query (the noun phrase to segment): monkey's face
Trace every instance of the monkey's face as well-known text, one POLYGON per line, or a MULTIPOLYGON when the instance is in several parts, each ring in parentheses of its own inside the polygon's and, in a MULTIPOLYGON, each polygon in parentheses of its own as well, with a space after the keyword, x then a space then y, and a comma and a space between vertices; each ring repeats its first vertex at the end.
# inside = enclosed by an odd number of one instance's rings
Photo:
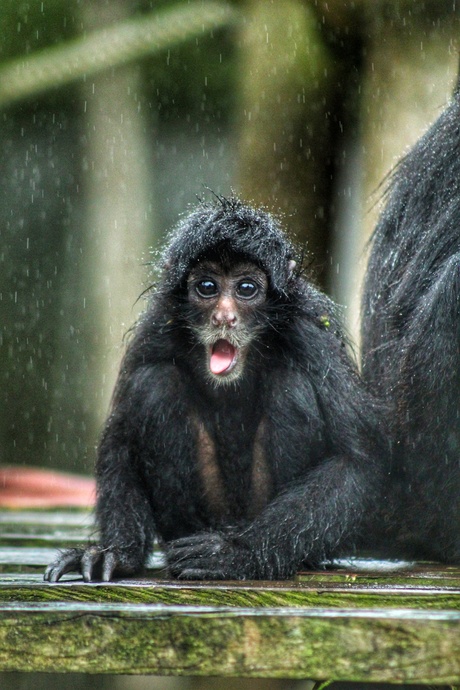
POLYGON ((245 361, 249 347, 260 329, 258 315, 266 300, 268 283, 266 274, 252 262, 240 262, 228 265, 213 261, 201 261, 191 271, 187 280, 188 298, 193 316, 190 325, 199 343, 204 346, 207 377, 217 384, 226 384, 237 380, 243 374, 245 361))

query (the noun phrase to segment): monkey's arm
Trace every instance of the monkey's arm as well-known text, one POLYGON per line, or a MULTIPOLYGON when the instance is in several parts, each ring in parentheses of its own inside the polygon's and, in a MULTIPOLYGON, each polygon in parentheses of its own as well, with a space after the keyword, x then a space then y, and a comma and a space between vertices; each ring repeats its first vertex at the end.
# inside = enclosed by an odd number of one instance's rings
POLYGON ((358 532, 371 488, 371 480, 355 465, 346 458, 331 458, 310 472, 305 480, 297 483, 281 494, 245 529, 238 533, 229 535, 222 532, 205 532, 171 542, 166 545, 167 560, 172 574, 181 579, 280 579, 292 576, 303 562, 314 568, 336 553, 338 548, 352 543, 358 532))
POLYGON ((107 581, 114 575, 127 575, 139 572, 153 543, 154 525, 152 513, 143 476, 139 469, 140 455, 143 450, 143 428, 152 403, 152 391, 156 391, 155 384, 157 376, 154 368, 145 368, 135 373, 125 381, 120 381, 113 412, 109 418, 99 446, 96 467, 97 493, 96 516, 100 534, 100 542, 87 548, 71 549, 60 554, 48 567, 44 579, 54 583, 65 573, 75 571, 81 573, 85 581, 100 579, 107 581))
POLYGON ((154 538, 153 520, 146 494, 132 466, 131 452, 129 446, 117 445, 107 430, 100 452, 97 471, 98 477, 97 520, 101 531, 99 543, 85 548, 71 549, 61 553, 48 567, 45 573, 45 580, 56 582, 65 573, 75 571, 81 573, 85 581, 100 579, 107 582, 115 575, 121 576, 134 574, 141 570, 154 538), (114 447, 106 448, 107 443, 114 447))
POLYGON ((371 515, 383 483, 378 455, 381 451, 378 434, 371 420, 373 412, 371 406, 364 407, 363 393, 354 388, 355 377, 346 377, 337 362, 334 374, 322 378, 322 389, 310 386, 297 376, 280 378, 288 385, 275 387, 267 427, 266 452, 271 454, 270 465, 273 469, 275 484, 281 486, 278 494, 254 520, 238 533, 205 532, 168 543, 166 553, 171 573, 179 579, 274 579, 290 577, 303 563, 315 567, 353 545, 359 536, 365 515, 371 515))

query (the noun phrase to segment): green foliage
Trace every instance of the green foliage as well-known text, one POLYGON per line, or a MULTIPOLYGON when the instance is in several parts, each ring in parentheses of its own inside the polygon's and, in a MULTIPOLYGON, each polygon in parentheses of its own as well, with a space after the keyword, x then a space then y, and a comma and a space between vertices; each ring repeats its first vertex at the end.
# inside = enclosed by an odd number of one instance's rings
POLYGON ((32 0, 28 2, 17 2, 17 0, 3 0, 0 4, 0 34, 2 38, 0 45, 0 60, 28 54, 47 46, 54 45, 75 34, 79 28, 77 0, 32 0))
POLYGON ((198 117, 212 118, 223 124, 228 122, 233 108, 235 65, 235 53, 229 30, 222 29, 217 31, 204 33, 202 36, 190 39, 149 59, 146 64, 147 76, 147 88, 151 93, 157 108, 160 120, 171 123, 185 117, 187 121, 193 121, 198 117))
POLYGON ((0 102, 6 105, 21 99, 41 94, 52 88, 60 87, 58 92, 72 81, 77 81, 94 73, 135 61, 143 61, 146 71, 146 89, 164 121, 177 119, 182 110, 190 118, 210 112, 213 119, 227 118, 231 108, 231 80, 234 69, 233 50, 228 29, 222 29, 236 16, 230 4, 223 2, 157 2, 140 12, 136 5, 125 4, 132 14, 121 21, 104 26, 99 32, 85 32, 84 13, 76 1, 69 4, 59 0, 48 0, 17 4, 10 0, 0 6, 0 28, 3 40, 0 50, 0 95, 0 102))

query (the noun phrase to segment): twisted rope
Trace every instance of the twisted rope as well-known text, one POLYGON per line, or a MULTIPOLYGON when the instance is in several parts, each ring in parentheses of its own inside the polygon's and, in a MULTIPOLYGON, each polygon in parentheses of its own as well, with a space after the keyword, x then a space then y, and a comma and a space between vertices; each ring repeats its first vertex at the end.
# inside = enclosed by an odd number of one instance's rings
POLYGON ((211 1, 187 5, 181 4, 176 7, 125 21, 67 42, 61 45, 45 49, 30 56, 12 60, 0 67, 0 107, 22 99, 94 74, 108 68, 123 65, 219 27, 226 25, 235 19, 237 13, 229 4, 211 1))

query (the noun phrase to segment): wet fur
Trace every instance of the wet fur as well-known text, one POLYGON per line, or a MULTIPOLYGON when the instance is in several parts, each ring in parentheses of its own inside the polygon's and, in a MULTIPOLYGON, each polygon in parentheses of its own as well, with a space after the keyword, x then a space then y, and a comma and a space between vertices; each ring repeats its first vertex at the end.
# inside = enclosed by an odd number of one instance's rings
POLYGON ((378 411, 350 360, 333 303, 292 269, 297 253, 271 216, 233 199, 221 199, 214 205, 202 205, 181 223, 164 252, 165 271, 146 312, 138 324, 122 364, 111 413, 99 446, 96 472, 98 491, 96 511, 101 543, 91 550, 73 550, 62 555, 49 567, 45 577, 53 582, 70 569, 81 570, 86 580, 139 573, 152 548, 154 535, 163 542, 170 575, 186 579, 273 579, 291 577, 302 564, 312 568, 354 546, 366 530, 364 518, 376 504, 382 482, 384 450, 378 411), (187 278, 196 262, 221 256, 224 261, 253 261, 268 277, 267 299, 251 316, 250 343, 241 376, 226 386, 212 385, 204 371, 204 349, 197 336, 186 295, 187 278))
POLYGON ((392 472, 380 521, 383 527, 382 540, 386 554, 438 559, 449 562, 460 562, 460 98, 458 89, 450 105, 397 168, 390 181, 386 205, 373 237, 363 303, 363 370, 368 383, 386 402, 392 445, 392 472))

